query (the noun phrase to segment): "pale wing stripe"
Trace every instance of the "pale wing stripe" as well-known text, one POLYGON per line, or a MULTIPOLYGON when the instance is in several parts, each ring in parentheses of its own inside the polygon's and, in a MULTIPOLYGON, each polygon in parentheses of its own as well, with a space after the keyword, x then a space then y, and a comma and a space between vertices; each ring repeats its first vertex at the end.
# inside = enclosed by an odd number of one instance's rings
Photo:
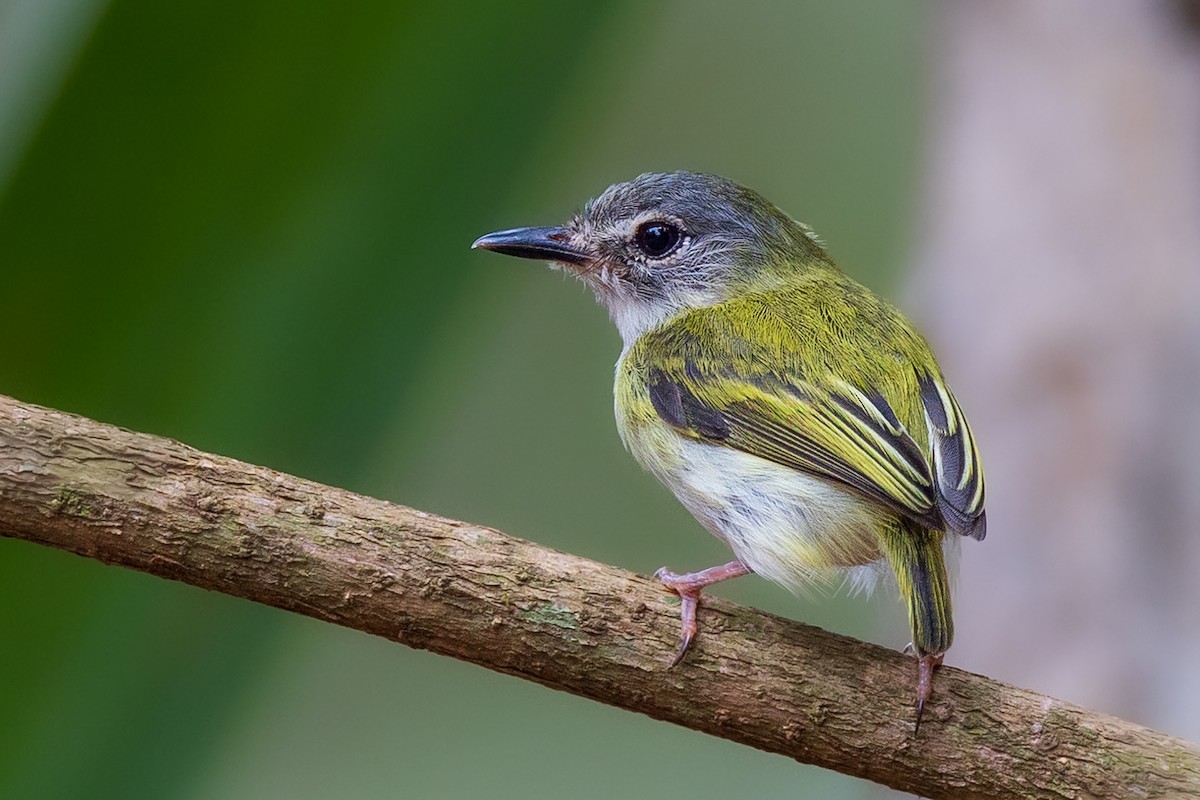
MULTIPOLYGON (((879 453, 880 458, 871 458, 871 465, 883 473, 871 476, 882 484, 886 481, 890 490, 898 496, 906 495, 910 498, 923 495, 912 481, 908 480, 892 460, 879 453)), ((872 449, 879 450, 872 447, 872 443, 882 444, 877 438, 865 439, 857 431, 846 424, 847 416, 834 413, 823 412, 818 415, 826 429, 841 433, 844 438, 857 446, 860 451, 870 454, 872 449)))
POLYGON ((891 422, 875 404, 875 403, 856 387, 842 379, 838 378, 833 381, 840 391, 857 402, 877 423, 881 427, 897 435, 906 433, 903 425, 896 426, 891 422))
POLYGON ((972 511, 976 511, 982 506, 984 486, 980 460, 974 437, 965 421, 965 417, 956 399, 951 396, 956 420, 961 428, 964 445, 964 469, 963 474, 957 486, 958 491, 963 491, 970 482, 974 482, 972 497, 969 506, 972 511))
POLYGON ((981 539, 987 534, 983 508, 984 498, 984 487, 978 452, 965 418, 955 399, 937 376, 925 374, 919 377, 921 396, 930 437, 930 447, 937 481, 938 503, 944 519, 958 533, 981 539))
POLYGON ((912 446, 914 452, 910 453, 903 452, 887 439, 879 436, 879 432, 864 420, 851 415, 852 421, 874 440, 884 447, 894 458, 895 463, 904 468, 911 478, 922 485, 928 485, 928 463, 920 455, 902 423, 894 422, 868 397, 856 387, 841 379, 835 379, 835 383, 847 399, 855 402, 880 428, 898 438, 906 439, 912 446))
MULTIPOLYGON (((871 458, 870 463, 872 468, 870 477, 884 487, 892 494, 914 508, 923 509, 929 507, 927 493, 921 490, 928 485, 919 485, 906 478, 891 460, 881 455, 877 458, 871 458)), ((828 420, 839 428, 846 439, 855 443, 860 451, 871 454, 870 445, 861 436, 844 424, 844 417, 835 417, 828 420)))
MULTIPOLYGON (((897 481, 889 476, 863 473, 863 477, 874 482, 903 505, 919 513, 925 512, 933 507, 929 494, 916 487, 909 481, 897 481)), ((816 455, 823 451, 835 454, 838 450, 830 446, 826 442, 837 441, 838 432, 830 426, 830 420, 810 406, 805 406, 808 420, 816 434, 825 442, 817 441, 816 455)), ((798 438, 795 432, 776 421, 765 417, 757 421, 757 427, 765 433, 774 438, 799 444, 804 440, 798 438)), ((819 464, 824 460, 810 455, 810 459, 819 464)), ((806 445, 803 449, 813 454, 812 446, 806 445)))
POLYGON ((889 441, 879 436, 877 430, 868 423, 851 415, 848 419, 865 435, 870 437, 871 441, 880 447, 884 448, 889 456, 888 463, 904 470, 910 480, 927 483, 927 477, 923 469, 918 469, 907 455, 903 453, 889 441))
POLYGON ((929 434, 934 466, 938 484, 942 486, 953 485, 956 481, 949 480, 946 473, 947 467, 944 456, 944 444, 950 437, 956 422, 949 405, 945 390, 940 381, 930 376, 929 381, 934 390, 935 396, 931 397, 925 392, 924 411, 929 434), (936 401, 937 406, 936 410, 931 401, 936 401), (935 415, 941 419, 935 419, 935 415))
POLYGON ((957 416, 949 411, 955 404, 949 394, 947 389, 942 381, 935 379, 934 386, 939 396, 942 408, 947 420, 946 434, 950 435, 954 435, 959 427, 957 416))

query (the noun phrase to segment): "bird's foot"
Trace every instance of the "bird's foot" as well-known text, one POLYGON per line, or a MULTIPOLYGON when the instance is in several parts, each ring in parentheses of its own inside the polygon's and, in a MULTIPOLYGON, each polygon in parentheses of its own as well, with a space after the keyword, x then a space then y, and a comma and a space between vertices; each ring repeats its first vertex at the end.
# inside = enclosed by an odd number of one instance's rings
POLYGON ((721 581, 747 574, 752 570, 740 560, 735 560, 726 564, 693 573, 677 574, 664 567, 659 569, 654 575, 669 589, 680 597, 681 605, 681 626, 680 643, 670 666, 674 667, 682 660, 689 648, 697 630, 696 615, 701 592, 705 587, 721 581))
POLYGON ((916 720, 914 733, 918 733, 924 708, 931 695, 933 675, 934 669, 943 663, 943 654, 920 654, 918 658, 918 673, 916 707, 916 720))
POLYGON ((679 575, 663 567, 654 574, 668 589, 679 595, 681 607, 681 624, 680 643, 670 665, 674 667, 681 661, 689 648, 697 630, 696 615, 700 594, 703 586, 698 586, 688 580, 692 575, 679 575))

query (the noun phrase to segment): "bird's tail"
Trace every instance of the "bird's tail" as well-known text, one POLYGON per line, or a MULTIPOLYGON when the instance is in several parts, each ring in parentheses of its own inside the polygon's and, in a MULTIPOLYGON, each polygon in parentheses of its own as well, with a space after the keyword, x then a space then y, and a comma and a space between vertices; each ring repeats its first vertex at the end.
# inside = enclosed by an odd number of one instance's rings
POLYGON ((895 529, 885 534, 883 544, 888 559, 895 572, 901 596, 906 603, 912 636, 912 644, 918 656, 943 654, 950 646, 953 638, 950 585, 947 575, 942 546, 943 533, 922 528, 915 524, 906 521, 895 529))

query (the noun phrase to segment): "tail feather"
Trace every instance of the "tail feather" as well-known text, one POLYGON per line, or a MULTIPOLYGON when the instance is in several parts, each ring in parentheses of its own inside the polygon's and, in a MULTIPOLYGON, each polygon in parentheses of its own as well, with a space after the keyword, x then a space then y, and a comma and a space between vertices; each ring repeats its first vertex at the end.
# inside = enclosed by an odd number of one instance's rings
POLYGON ((895 573, 901 596, 906 604, 912 635, 912 644, 918 655, 939 655, 949 649, 953 639, 953 628, 950 589, 942 548, 943 532, 930 530, 905 522, 883 536, 884 551, 895 573))

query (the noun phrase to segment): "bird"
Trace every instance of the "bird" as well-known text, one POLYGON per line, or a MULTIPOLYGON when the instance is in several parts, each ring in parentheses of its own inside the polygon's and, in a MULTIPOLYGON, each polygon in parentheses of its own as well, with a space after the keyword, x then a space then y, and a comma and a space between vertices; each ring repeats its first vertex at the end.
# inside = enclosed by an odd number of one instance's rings
POLYGON ((680 599, 681 631, 673 666, 683 659, 695 639, 700 592, 714 583, 753 573, 798 592, 837 580, 868 590, 881 580, 893 582, 906 609, 917 668, 914 734, 932 693, 933 676, 953 640, 952 606, 945 551, 958 537, 985 539, 984 478, 975 438, 926 340, 896 308, 841 271, 811 228, 793 219, 756 192, 720 176, 682 171, 644 174, 606 189, 563 225, 509 229, 484 235, 472 247, 547 262, 582 279, 609 313, 623 342, 615 373, 614 404, 618 433, 633 457, 668 488, 701 525, 728 545, 734 557, 726 564, 686 574, 661 568, 655 576, 680 599))

